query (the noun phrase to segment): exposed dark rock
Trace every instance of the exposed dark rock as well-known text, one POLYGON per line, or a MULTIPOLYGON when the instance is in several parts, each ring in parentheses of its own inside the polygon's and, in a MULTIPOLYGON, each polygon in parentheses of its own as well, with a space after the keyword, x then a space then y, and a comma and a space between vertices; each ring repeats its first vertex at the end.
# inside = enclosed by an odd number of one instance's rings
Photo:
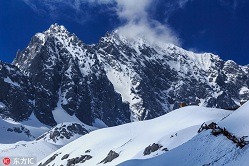
POLYGON ((199 133, 204 130, 213 129, 217 129, 217 124, 214 122, 212 122, 208 125, 205 123, 202 124, 198 131, 198 133, 199 133))
POLYGON ((168 148, 163 148, 162 151, 169 151, 168 148))
POLYGON ((208 125, 204 123, 203 123, 198 131, 198 133, 202 132, 203 130, 207 130, 211 129, 212 130, 211 133, 212 135, 217 136, 221 134, 234 143, 235 143, 237 147, 243 148, 245 146, 249 144, 249 141, 244 140, 249 136, 244 136, 240 138, 238 137, 237 137, 228 131, 227 130, 226 128, 222 128, 217 125, 217 124, 213 122, 208 125))
POLYGON ((67 160, 67 166, 71 166, 79 163, 83 163, 86 162, 86 161, 91 159, 93 157, 89 155, 82 155, 79 157, 77 157, 70 159, 67 160))
POLYGON ((16 121, 23 121, 28 119, 34 109, 33 101, 34 99, 33 91, 33 87, 30 82, 28 77, 23 74, 16 66, 4 63, 0 61, 0 103, 2 103, 0 107, 0 117, 5 118, 11 118, 16 121))
POLYGON ((163 146, 159 144, 153 143, 154 144, 147 146, 149 147, 146 147, 143 153, 144 155, 148 155, 151 154, 151 153, 156 151, 163 147, 163 146))
POLYGON ((7 131, 13 132, 14 130, 10 128, 8 128, 7 131))
POLYGON ((61 159, 62 160, 67 159, 69 156, 69 154, 65 154, 61 159))
POLYGON ((31 135, 30 130, 21 125, 22 126, 18 127, 8 128, 7 131, 12 132, 21 133, 25 133, 28 137, 32 137, 35 138, 35 137, 31 135))
POLYGON ((60 136, 60 132, 58 131, 54 131, 50 133, 50 138, 53 139, 54 139, 60 136))
POLYGON ((219 129, 212 129, 212 132, 211 133, 215 136, 222 134, 222 130, 218 128, 219 129))
POLYGON ((55 159, 58 155, 59 154, 54 154, 54 155, 47 160, 47 161, 42 164, 41 162, 38 166, 46 166, 55 159))
POLYGON ((89 149, 84 152, 86 153, 90 153, 92 151, 89 149))
POLYGON ((104 159, 99 163, 105 163, 103 164, 110 162, 120 156, 119 155, 119 154, 112 150, 107 154, 107 155, 105 159, 104 159))
POLYGON ((88 130, 85 129, 83 124, 74 123, 70 123, 66 125, 63 123, 64 124, 60 124, 60 126, 55 127, 51 129, 47 132, 42 135, 35 140, 46 139, 50 139, 56 142, 61 139, 65 139, 63 138, 69 139, 76 135, 84 135, 88 133, 89 133, 88 130))

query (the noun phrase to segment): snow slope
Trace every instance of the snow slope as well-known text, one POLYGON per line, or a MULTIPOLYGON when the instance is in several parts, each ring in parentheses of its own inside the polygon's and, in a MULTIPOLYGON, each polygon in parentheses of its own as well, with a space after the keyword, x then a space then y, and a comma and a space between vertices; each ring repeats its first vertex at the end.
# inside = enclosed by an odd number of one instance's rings
POLYGON ((85 135, 63 147, 57 151, 43 159, 40 163, 44 163, 49 161, 49 165, 66 165, 71 158, 71 162, 75 158, 84 155, 91 155, 83 164, 81 163, 77 165, 102 165, 101 161, 107 157, 107 155, 111 150, 118 154, 118 157, 111 161, 106 163, 105 165, 116 165, 130 159, 141 159, 150 158, 165 153, 165 147, 170 151, 194 137, 197 133, 197 131, 203 122, 218 121, 232 112, 219 109, 208 108, 195 106, 189 106, 187 107, 181 108, 160 117, 151 120, 136 122, 114 127, 101 129, 97 130, 85 135), (162 146, 156 151, 144 156, 143 153, 146 147, 154 143, 162 146), (51 160, 51 156, 56 156, 55 159, 51 160), (63 159, 66 155, 68 159, 63 159))
POLYGON ((37 141, 34 139, 48 131, 49 131, 50 127, 45 125, 38 121, 34 115, 32 114, 29 118, 28 120, 20 122, 16 122, 9 118, 10 119, 4 119, 0 118, 0 129, 1 133, 0 138, 0 152, 1 156, 9 156, 7 157, 16 156, 23 156, 36 157, 34 158, 40 159, 49 154, 53 152, 59 148, 57 146, 44 141, 37 141))
POLYGON ((6 144, 15 143, 19 141, 29 141, 33 140, 37 137, 46 132, 49 130, 49 126, 47 126, 38 121, 34 115, 32 114, 29 118, 28 120, 21 122, 16 122, 9 118, 10 119, 4 119, 0 118, 0 128, 1 132, 0 141, 1 144, 6 144))
POLYGON ((249 120, 248 122, 249 115, 249 102, 247 102, 238 109, 232 114, 222 121, 219 125, 220 126, 225 127, 229 132, 233 133, 237 136, 243 137, 241 136, 249 135, 249 120))
POLYGON ((85 125, 85 124, 74 122, 64 122, 66 123, 61 123, 47 131, 47 132, 40 134, 39 137, 32 141, 19 141, 22 140, 27 140, 25 136, 25 135, 18 133, 15 135, 10 135, 7 133, 0 133, 2 134, 0 138, 2 138, 0 140, 5 144, 1 144, 0 148, 0 152, 1 156, 15 157, 18 156, 25 157, 23 156, 31 157, 35 157, 37 161, 41 160, 42 159, 53 152, 67 144, 71 142, 85 134, 97 129, 97 128, 85 125), (9 143, 6 144, 6 141, 11 142, 11 144, 9 143))
MULTIPOLYGON (((248 165, 249 151, 248 145, 242 148, 236 146, 232 141, 228 139, 223 135, 215 136, 211 134, 210 129, 202 132, 189 141, 182 145, 160 156, 154 158, 143 160, 134 160, 126 161, 120 165, 126 166, 141 165, 147 166, 154 165, 172 165, 176 166, 191 165, 193 166, 198 165, 219 165, 244 166, 248 165)), ((249 102, 248 102, 242 106, 234 112, 229 116, 223 119, 218 125, 222 128, 226 128, 227 131, 239 138, 249 135, 249 120, 248 122, 249 114, 249 102)), ((248 137, 244 140, 249 141, 248 137)))
POLYGON ((12 157, 34 157, 38 161, 45 157, 46 156, 52 153, 61 147, 62 146, 58 146, 45 141, 22 141, 12 144, 1 144, 0 151, 0 153, 2 157, 6 157, 7 156, 11 158, 12 157))

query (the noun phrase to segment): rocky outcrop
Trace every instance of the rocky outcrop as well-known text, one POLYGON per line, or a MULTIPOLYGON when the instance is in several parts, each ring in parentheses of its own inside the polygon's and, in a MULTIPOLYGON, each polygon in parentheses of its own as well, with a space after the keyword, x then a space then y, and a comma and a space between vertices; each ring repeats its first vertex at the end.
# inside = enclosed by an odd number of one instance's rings
POLYGON ((106 164, 107 163, 112 162, 112 160, 113 160, 118 157, 119 157, 119 154, 112 150, 107 154, 107 155, 105 159, 103 159, 100 163, 106 164))
POLYGON ((32 134, 31 136, 30 130, 29 130, 25 127, 21 125, 20 127, 15 127, 9 128, 6 130, 10 132, 21 133, 25 133, 28 137, 35 138, 32 134))
MULTIPOLYGON (((149 147, 146 147, 143 153, 144 157, 146 155, 150 155, 151 153, 156 151, 163 147, 163 146, 159 144, 153 143, 154 144, 147 146, 149 147)), ((166 151, 167 147, 166 149, 163 150, 166 151)))
POLYGON ((62 123, 54 127, 47 132, 42 135, 35 140, 41 140, 41 139, 46 141, 56 143, 62 140, 67 140, 74 139, 78 137, 82 136, 90 132, 90 130, 86 128, 83 124, 73 123, 62 123))
POLYGON ((34 109, 34 102, 33 87, 28 78, 28 77, 23 74, 16 66, 4 63, 0 61, 0 116, 3 118, 11 118, 16 121, 20 121, 27 120, 30 116, 32 112, 34 109))
POLYGON ((77 157, 70 159, 67 160, 67 165, 65 166, 71 166, 79 163, 83 163, 86 162, 86 161, 91 159, 93 157, 89 155, 82 155, 79 157, 77 157))
POLYGON ((53 161, 54 159, 55 161, 55 159, 58 155, 59 154, 55 154, 52 156, 47 160, 43 163, 41 163, 37 166, 45 166, 49 165, 49 163, 53 161))
POLYGON ((225 136, 226 138, 230 140, 234 143, 237 145, 235 146, 242 148, 249 144, 249 141, 244 140, 249 136, 237 137, 228 131, 227 130, 226 128, 222 128, 217 125, 217 124, 213 122, 208 125, 204 123, 201 126, 198 131, 198 133, 199 133, 204 130, 213 130, 211 131, 212 135, 216 136, 221 135, 225 136))
POLYGON ((67 159, 69 156, 69 154, 65 154, 61 159, 62 160, 67 159))

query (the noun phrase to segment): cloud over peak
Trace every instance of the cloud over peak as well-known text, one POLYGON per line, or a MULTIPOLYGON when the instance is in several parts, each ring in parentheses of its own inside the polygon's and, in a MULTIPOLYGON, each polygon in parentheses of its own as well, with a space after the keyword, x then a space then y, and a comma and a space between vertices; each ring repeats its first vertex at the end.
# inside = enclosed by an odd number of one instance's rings
POLYGON ((120 19, 124 20, 124 24, 117 28, 119 33, 129 38, 136 38, 140 37, 144 38, 149 41, 149 42, 158 44, 167 43, 172 43, 178 45, 180 44, 178 37, 175 34, 166 24, 163 24, 158 21, 153 19, 149 17, 148 8, 152 5, 153 1, 154 0, 136 0, 138 1, 130 0, 117 0, 117 13, 120 19))
MULTIPOLYGON (((168 25, 164 23, 164 24, 150 17, 149 9, 157 0, 99 0, 42 0, 23 0, 26 4, 32 8, 36 13, 40 14, 44 14, 48 13, 51 18, 58 19, 61 17, 67 18, 81 24, 84 24, 91 19, 94 12, 92 9, 97 6, 101 9, 102 7, 108 10, 114 11, 117 17, 120 21, 120 25, 115 29, 119 30, 117 32, 128 38, 133 38, 142 37, 150 42, 155 43, 172 43, 177 45, 181 45, 179 39, 172 29, 168 25)), ((186 0, 180 0, 183 4, 186 0)))

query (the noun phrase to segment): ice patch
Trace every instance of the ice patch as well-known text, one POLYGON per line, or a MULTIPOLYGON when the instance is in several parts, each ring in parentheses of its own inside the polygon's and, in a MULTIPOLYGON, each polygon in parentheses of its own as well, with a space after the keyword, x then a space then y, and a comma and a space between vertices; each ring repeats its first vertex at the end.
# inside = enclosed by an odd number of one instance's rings
POLYGON ((6 106, 4 103, 0 102, 0 108, 5 108, 6 106))
POLYGON ((14 82, 8 77, 6 78, 4 78, 4 82, 11 84, 14 86, 20 87, 20 85, 18 83, 14 82))

